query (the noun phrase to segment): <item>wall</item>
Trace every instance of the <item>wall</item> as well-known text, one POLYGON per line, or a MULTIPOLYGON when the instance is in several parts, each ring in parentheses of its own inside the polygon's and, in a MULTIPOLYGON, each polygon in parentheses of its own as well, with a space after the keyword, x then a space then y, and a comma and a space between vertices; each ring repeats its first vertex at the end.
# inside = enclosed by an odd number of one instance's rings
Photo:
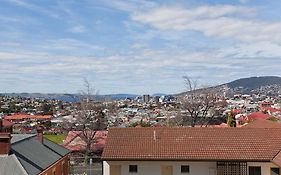
POLYGON ((69 173, 69 158, 67 154, 66 156, 61 159, 51 166, 41 173, 39 174, 42 175, 54 175, 54 171, 55 173, 55 175, 68 175, 69 173))
POLYGON ((249 166, 261 166, 261 174, 264 175, 270 175, 270 168, 279 168, 278 166, 272 163, 268 162, 269 163, 265 162, 249 162, 247 163, 249 168, 249 166))
MULTIPOLYGON (((122 167, 121 174, 124 175, 161 175, 161 166, 166 165, 172 165, 173 167, 173 175, 211 175, 212 171, 216 170, 216 162, 189 162, 167 161, 142 161, 144 162, 136 161, 104 161, 103 164, 103 175, 110 175, 109 168, 110 165, 121 165, 122 167), (131 165, 138 165, 138 173, 129 173, 128 166, 131 165), (189 165, 190 167, 190 173, 181 173, 181 165, 189 165)), ((247 162, 248 166, 261 166, 262 175, 270 175, 270 168, 273 167, 277 168, 279 167, 274 164, 269 162, 247 162)))
POLYGON ((172 165, 173 167, 173 175, 180 175, 184 174, 193 175, 209 175, 210 168, 216 169, 216 162, 188 162, 168 161, 147 161, 143 162, 135 161, 128 161, 130 162, 124 161, 107 161, 109 162, 104 162, 103 168, 104 171, 104 175, 110 175, 109 169, 109 165, 121 165, 122 167, 121 174, 124 175, 161 175, 161 166, 163 166, 168 165, 166 166, 172 165), (128 167, 130 167, 127 165, 138 165, 138 173, 129 173, 128 167), (190 173, 181 173, 181 165, 189 165, 190 167, 190 173))

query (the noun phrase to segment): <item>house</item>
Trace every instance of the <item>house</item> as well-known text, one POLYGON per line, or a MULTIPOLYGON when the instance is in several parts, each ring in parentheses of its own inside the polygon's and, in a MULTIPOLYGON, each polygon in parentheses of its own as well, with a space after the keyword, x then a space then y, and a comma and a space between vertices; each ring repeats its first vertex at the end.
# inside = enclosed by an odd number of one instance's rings
POLYGON ((245 127, 237 128, 180 128, 162 128, 110 128, 104 150, 102 155, 103 163, 103 175, 192 175, 280 175, 281 157, 281 128, 249 128, 245 127))
POLYGON ((61 146, 56 144, 52 142, 47 139, 43 138, 43 130, 41 126, 37 130, 37 134, 12 134, 8 132, 4 132, 0 131, 0 174, 7 175, 67 175, 69 172, 69 151, 61 146))
POLYGON ((8 132, 12 133, 13 131, 13 123, 7 120, 3 119, 0 118, 0 131, 4 132, 8 132))
MULTIPOLYGON (((86 148, 86 144, 84 136, 82 131, 69 131, 66 138, 63 143, 63 146, 72 152, 85 152, 86 148)), ((107 131, 96 131, 94 137, 95 141, 91 146, 91 151, 97 153, 97 154, 101 152, 102 152, 103 149, 105 144, 105 140, 107 136, 107 131)))
POLYGON ((53 116, 49 115, 36 115, 22 114, 18 113, 20 114, 16 114, 5 116, 5 118, 6 120, 18 122, 26 120, 24 121, 32 121, 47 120, 51 120, 51 117, 53 116))
POLYGON ((252 120, 265 120, 271 117, 273 117, 269 115, 261 112, 254 112, 250 114, 247 116, 247 119, 251 121, 252 120))
POLYGON ((281 123, 277 121, 263 120, 255 120, 251 122, 244 125, 243 126, 243 127, 252 128, 280 128, 281 130, 281 123))

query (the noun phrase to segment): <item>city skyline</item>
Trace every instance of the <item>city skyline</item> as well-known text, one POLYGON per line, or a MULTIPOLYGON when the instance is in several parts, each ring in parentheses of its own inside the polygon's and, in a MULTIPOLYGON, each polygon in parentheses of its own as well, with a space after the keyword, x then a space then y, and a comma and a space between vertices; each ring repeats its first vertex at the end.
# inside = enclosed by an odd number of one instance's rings
POLYGON ((130 93, 134 94, 173 93, 182 92, 185 88, 182 76, 187 75, 198 80, 201 85, 216 85, 229 82, 239 78, 268 75, 281 76, 279 69, 281 62, 281 2, 277 0, 269 1, 238 0, 234 1, 218 0, 212 1, 202 0, 198 1, 192 0, 187 2, 182 0, 174 1, 150 1, 142 0, 124 1, 118 0, 114 1, 106 0, 61 1, 57 0, 49 2, 30 0, 3 0, 0 7, 0 92, 76 93, 83 88, 83 79, 85 78, 102 94, 130 93))

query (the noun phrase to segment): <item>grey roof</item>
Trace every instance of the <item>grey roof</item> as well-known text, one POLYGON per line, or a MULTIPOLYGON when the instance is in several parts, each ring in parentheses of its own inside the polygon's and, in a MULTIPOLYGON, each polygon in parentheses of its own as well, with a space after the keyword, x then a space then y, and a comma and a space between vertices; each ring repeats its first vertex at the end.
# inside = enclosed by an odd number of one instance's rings
POLYGON ((13 135, 14 139, 15 139, 12 145, 12 154, 13 152, 23 167, 29 175, 35 175, 41 172, 63 157, 69 153, 70 152, 66 149, 46 139, 44 139, 44 144, 40 143, 36 138, 35 135, 31 136, 31 135, 25 137, 21 135, 17 140, 17 136, 13 135), (18 139, 21 138, 23 139, 18 139))
POLYGON ((28 175, 24 168, 23 168, 18 160, 14 154, 11 155, 3 156, 0 157, 0 170, 1 174, 6 175, 28 175))
POLYGON ((53 142, 47 139, 44 139, 44 145, 53 151, 62 156, 64 156, 68 154, 69 152, 70 154, 70 150, 67 149, 60 145, 56 144, 53 142))
POLYGON ((21 141, 30 137, 32 137, 36 135, 37 134, 12 134, 11 144, 13 144, 17 142, 21 141))

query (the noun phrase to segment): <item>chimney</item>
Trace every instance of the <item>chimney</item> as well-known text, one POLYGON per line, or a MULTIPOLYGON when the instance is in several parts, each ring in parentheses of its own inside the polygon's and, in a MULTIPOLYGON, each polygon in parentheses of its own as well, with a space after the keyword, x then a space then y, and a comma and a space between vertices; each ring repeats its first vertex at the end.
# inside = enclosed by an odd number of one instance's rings
POLYGON ((43 130, 44 130, 43 126, 39 126, 36 128, 37 132, 37 140, 43 144, 43 130))
POLYGON ((10 151, 11 147, 11 134, 9 133, 0 133, 0 155, 8 155, 10 151))

